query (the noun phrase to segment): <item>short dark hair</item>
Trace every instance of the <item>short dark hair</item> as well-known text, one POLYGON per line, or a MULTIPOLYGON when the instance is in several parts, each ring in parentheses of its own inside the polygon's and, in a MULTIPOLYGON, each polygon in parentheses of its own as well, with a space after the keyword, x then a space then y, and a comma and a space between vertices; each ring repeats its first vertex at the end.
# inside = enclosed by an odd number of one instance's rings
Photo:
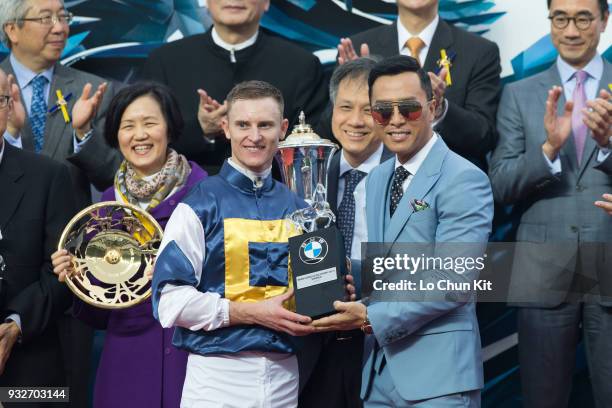
POLYGON ((372 69, 382 58, 375 56, 369 56, 365 57, 361 57, 347 62, 336 67, 331 77, 329 87, 329 95, 333 105, 335 102, 340 84, 344 80, 359 80, 367 84, 369 74, 372 69))
MULTIPOLYGON (((598 0, 598 4, 601 15, 601 19, 604 19, 606 14, 609 10, 608 4, 607 0, 598 0)), ((551 1, 553 0, 547 0, 547 5, 548 9, 550 9, 551 1)))
POLYGON ((371 98, 373 86, 376 80, 383 76, 393 76, 408 72, 416 73, 419 78, 421 86, 426 95, 427 100, 431 100, 433 96, 431 82, 428 75, 421 67, 417 60, 413 57, 401 55, 397 55, 378 62, 371 70, 368 79, 370 101, 371 98))
POLYGON ((268 98, 268 97, 273 99, 278 103, 280 111, 281 117, 284 117, 284 99, 280 90, 269 83, 264 81, 250 80, 252 81, 246 81, 239 83, 232 88, 228 94, 226 100, 228 104, 228 113, 231 108, 231 105, 238 100, 254 100, 268 98))
POLYGON ((177 100, 170 89, 166 86, 155 82, 144 81, 132 84, 120 90, 113 98, 110 103, 106 116, 104 135, 107 142, 111 147, 118 148, 118 133, 122 117, 128 106, 135 100, 143 96, 150 96, 157 101, 166 122, 168 142, 175 142, 179 137, 184 127, 184 123, 177 100))

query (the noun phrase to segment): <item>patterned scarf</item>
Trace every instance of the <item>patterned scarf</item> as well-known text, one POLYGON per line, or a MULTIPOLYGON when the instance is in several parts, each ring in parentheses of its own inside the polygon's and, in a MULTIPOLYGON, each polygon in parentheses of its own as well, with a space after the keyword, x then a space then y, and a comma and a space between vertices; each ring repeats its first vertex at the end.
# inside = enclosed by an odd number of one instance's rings
POLYGON ((162 169, 150 180, 146 180, 136 174, 136 172, 131 164, 125 160, 122 163, 116 174, 114 185, 116 190, 119 191, 121 196, 125 201, 138 206, 139 201, 151 201, 146 209, 147 213, 158 205, 175 189, 184 186, 191 171, 191 168, 185 156, 179 154, 172 149, 168 149, 168 157, 162 169))

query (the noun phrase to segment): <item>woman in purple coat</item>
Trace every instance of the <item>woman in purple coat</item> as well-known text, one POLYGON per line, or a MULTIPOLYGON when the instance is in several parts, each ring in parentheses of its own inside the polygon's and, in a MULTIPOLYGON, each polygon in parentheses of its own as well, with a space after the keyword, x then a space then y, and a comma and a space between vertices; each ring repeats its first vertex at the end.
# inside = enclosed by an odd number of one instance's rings
MULTIPOLYGON (((125 159, 116 173, 114 185, 103 193, 101 201, 123 201, 139 206, 151 214, 164 228, 174 208, 197 182, 206 177, 206 173, 197 165, 168 147, 168 143, 175 141, 182 129, 183 123, 177 103, 169 89, 159 84, 142 82, 122 89, 113 99, 108 110, 105 127, 105 138, 110 145, 119 148, 125 159)), ((97 373, 94 394, 94 408, 139 407, 154 408, 158 407, 169 408, 179 407, 187 360, 187 353, 172 346, 173 329, 165 329, 153 318, 150 300, 130 308, 118 310, 106 310, 92 307, 75 298, 73 308, 75 316, 97 329, 106 330, 105 341, 97 373)), ((71 270, 70 255, 63 249, 52 255, 54 271, 62 281, 71 270)))

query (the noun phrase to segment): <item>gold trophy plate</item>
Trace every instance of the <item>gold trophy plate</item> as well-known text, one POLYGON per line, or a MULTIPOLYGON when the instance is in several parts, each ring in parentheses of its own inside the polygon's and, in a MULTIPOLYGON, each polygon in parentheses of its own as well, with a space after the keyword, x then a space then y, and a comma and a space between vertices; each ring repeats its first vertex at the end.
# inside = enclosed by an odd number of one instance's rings
POLYGON ((151 296, 151 286, 149 277, 152 273, 156 256, 163 234, 162 228, 150 214, 134 205, 113 201, 108 201, 91 205, 75 215, 63 231, 57 249, 66 249, 72 256, 72 264, 74 271, 66 280, 68 287, 80 299, 90 305, 106 309, 122 309, 141 303, 151 296))

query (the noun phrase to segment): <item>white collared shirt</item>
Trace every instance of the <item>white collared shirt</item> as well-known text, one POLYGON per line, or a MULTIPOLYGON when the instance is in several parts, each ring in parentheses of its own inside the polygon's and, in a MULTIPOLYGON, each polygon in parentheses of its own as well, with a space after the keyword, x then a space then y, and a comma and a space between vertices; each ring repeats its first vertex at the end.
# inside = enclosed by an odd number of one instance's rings
MULTIPOLYGON (((366 203, 366 176, 357 185, 353 193, 355 202, 355 213, 353 233, 353 238, 351 248, 351 258, 357 259, 361 259, 361 242, 367 242, 366 203)), ((383 144, 381 143, 378 149, 363 162, 358 167, 354 168, 349 164, 344 155, 343 149, 340 160, 340 167, 337 196, 337 208, 339 207, 344 195, 345 181, 344 174, 354 169, 361 171, 367 174, 375 167, 380 164, 383 151, 383 144)))
POLYGON ((212 34, 212 38, 214 43, 218 46, 225 49, 230 52, 230 58, 232 63, 235 63, 236 61, 234 54, 235 51, 239 51, 251 46, 256 42, 258 35, 258 30, 255 34, 245 41, 237 44, 232 44, 228 43, 221 38, 216 30, 216 29, 213 25, 212 34))
POLYGON ((407 161, 403 164, 400 163, 396 155, 394 168, 396 169, 400 166, 403 166, 411 174, 407 177, 402 186, 403 192, 405 193, 411 181, 423 163, 429 153, 438 139, 438 135, 435 131, 432 136, 428 142, 415 154, 407 161))
POLYGON ((412 56, 408 47, 406 47, 406 42, 413 37, 419 37, 424 42, 424 46, 419 53, 419 60, 423 66, 424 64, 430 47, 439 22, 439 17, 437 14, 436 16, 429 25, 424 28, 420 33, 410 33, 401 23, 399 17, 396 22, 398 31, 398 38, 399 54, 403 55, 412 56))
POLYGON ((1 144, 0 149, 0 164, 1 164, 4 152, 4 150, 5 142, 0 141, 1 144))

